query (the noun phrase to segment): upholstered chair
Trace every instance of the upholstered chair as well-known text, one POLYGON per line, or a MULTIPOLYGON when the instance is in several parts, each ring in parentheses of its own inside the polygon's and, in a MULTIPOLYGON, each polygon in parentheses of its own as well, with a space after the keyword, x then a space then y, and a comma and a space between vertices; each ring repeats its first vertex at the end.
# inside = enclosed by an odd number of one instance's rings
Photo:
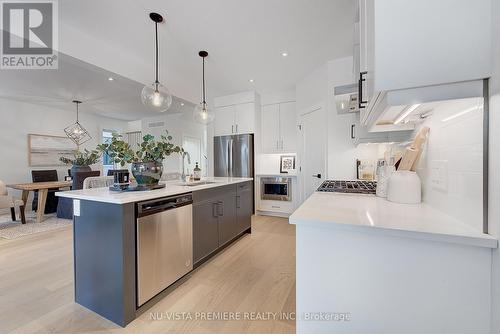
POLYGON ((12 197, 8 195, 7 187, 6 187, 5 183, 0 180, 0 209, 10 209, 13 222, 17 220, 16 219, 15 208, 18 207, 20 211, 21 220, 24 225, 26 223, 24 206, 25 204, 21 199, 17 199, 12 197))

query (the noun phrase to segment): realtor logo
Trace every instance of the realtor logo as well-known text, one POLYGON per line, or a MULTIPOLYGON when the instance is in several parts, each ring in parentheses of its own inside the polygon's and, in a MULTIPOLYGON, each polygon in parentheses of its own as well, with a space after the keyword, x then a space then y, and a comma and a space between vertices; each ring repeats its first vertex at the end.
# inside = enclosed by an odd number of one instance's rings
POLYGON ((29 1, 14 1, 1 1, 2 39, 1 61, 0 66, 1 69, 57 69, 58 64, 57 49, 57 12, 57 0, 51 0, 39 1, 35 0, 29 1))

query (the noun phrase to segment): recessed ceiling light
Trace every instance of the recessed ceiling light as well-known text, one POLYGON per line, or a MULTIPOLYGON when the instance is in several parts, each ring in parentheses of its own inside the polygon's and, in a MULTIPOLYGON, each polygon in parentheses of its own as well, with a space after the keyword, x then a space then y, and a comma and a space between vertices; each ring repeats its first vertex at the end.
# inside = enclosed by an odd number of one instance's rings
POLYGON ((181 102, 180 105, 183 106, 184 106, 184 103, 181 102))
POLYGON ((254 82, 254 79, 249 79, 249 82, 252 83, 254 82))
POLYGON ((288 55, 288 53, 286 52, 282 52, 282 56, 285 57, 289 56, 288 55))
POLYGON ((112 77, 108 77, 108 81, 114 81, 114 78, 112 77))

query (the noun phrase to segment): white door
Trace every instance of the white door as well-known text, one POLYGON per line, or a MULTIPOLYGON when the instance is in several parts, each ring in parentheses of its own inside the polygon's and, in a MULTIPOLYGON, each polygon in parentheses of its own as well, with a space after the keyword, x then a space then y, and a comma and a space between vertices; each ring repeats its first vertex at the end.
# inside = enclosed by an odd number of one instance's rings
POLYGON ((326 177, 326 144, 327 140, 326 125, 326 116, 322 107, 318 107, 300 117, 302 142, 301 166, 302 200, 306 200, 319 186, 326 177))
POLYGON ((234 118, 235 110, 235 106, 228 106, 224 107, 220 107, 215 110, 214 131, 215 136, 228 135, 235 133, 234 118))
POLYGON ((262 106, 262 148, 264 153, 275 153, 279 151, 279 143, 280 137, 279 125, 280 121, 279 104, 274 104, 270 105, 262 106))
POLYGON ((279 107, 280 109, 280 117, 281 149, 282 151, 288 153, 293 153, 297 152, 297 139, 298 135, 297 120, 295 106, 295 102, 288 102, 286 103, 281 103, 279 107))
POLYGON ((246 103, 244 104, 240 104, 236 105, 235 110, 235 133, 243 134, 254 133, 255 131, 255 103, 246 103))

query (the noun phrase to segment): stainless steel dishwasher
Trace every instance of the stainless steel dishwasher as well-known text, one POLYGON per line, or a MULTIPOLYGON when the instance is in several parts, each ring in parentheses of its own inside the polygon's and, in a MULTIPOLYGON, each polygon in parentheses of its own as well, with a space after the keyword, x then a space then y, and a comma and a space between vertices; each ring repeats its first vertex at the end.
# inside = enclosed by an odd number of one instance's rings
POLYGON ((137 212, 137 283, 137 306, 141 306, 146 302, 193 269, 192 212, 192 193, 157 199, 138 203, 137 212))

